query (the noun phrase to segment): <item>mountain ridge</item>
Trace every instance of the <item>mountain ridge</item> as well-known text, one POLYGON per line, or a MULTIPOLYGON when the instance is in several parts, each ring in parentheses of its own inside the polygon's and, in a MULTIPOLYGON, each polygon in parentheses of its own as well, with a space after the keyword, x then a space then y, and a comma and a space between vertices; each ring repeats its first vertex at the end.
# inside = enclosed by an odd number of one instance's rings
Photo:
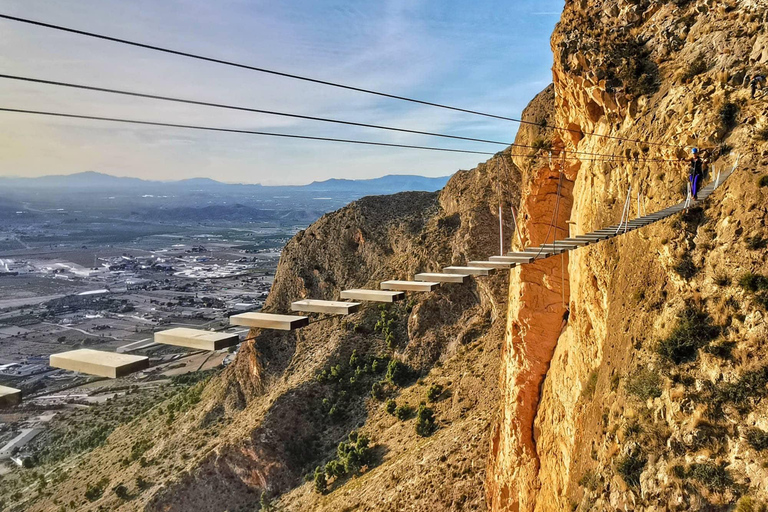
POLYGON ((51 175, 36 177, 22 177, 0 176, 0 183, 21 188, 47 188, 65 186, 76 188, 107 188, 112 185, 117 186, 187 187, 191 186, 224 188, 225 187, 250 187, 275 190, 300 189, 311 190, 345 190, 358 189, 366 187, 384 187, 384 191, 395 190, 399 191, 408 186, 417 191, 435 191, 444 187, 450 176, 436 177, 428 177, 416 175, 402 175, 392 174, 379 177, 359 180, 336 178, 320 181, 316 181, 303 185, 265 185, 258 183, 227 183, 204 177, 198 177, 166 181, 117 176, 95 171, 86 171, 78 173, 51 175))

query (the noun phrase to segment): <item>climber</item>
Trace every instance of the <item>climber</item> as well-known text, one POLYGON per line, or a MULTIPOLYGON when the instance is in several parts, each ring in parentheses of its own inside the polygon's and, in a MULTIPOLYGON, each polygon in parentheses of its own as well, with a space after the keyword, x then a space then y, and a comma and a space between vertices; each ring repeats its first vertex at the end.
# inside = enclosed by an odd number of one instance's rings
POLYGON ((752 78, 750 82, 751 92, 751 98, 755 98, 756 91, 758 86, 762 92, 765 86, 766 79, 765 75, 755 74, 752 78))
POLYGON ((703 162, 697 148, 693 148, 692 151, 693 156, 690 162, 689 180, 691 185, 691 193, 694 200, 697 200, 697 196, 699 188, 703 175, 703 162))

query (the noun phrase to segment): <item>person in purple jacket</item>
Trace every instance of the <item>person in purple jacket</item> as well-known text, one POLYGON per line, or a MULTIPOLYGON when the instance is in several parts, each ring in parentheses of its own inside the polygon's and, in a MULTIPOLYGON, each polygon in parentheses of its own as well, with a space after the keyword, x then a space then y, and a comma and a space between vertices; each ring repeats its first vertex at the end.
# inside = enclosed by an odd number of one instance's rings
POLYGON ((703 179, 703 162, 697 148, 692 148, 692 154, 693 156, 690 162, 689 180, 691 185, 691 192, 694 200, 698 200, 697 195, 700 188, 702 177, 703 179))

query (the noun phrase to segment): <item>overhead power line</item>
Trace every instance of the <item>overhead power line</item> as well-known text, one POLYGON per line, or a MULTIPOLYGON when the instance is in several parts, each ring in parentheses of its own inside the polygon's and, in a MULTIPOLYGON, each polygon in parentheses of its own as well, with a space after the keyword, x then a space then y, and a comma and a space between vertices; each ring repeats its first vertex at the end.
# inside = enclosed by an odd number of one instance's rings
POLYGON ((544 124, 536 122, 438 103, 339 83, 275 70, 191 53, 179 50, 129 40, 106 35, 4 14, 0 14, 0 19, 4 19, 79 35, 184 57, 253 71, 307 82, 337 88, 423 105, 527 125, 538 126, 542 128, 562 131, 652 146, 676 148, 681 149, 687 147, 672 144, 655 142, 584 131, 577 129, 544 124))
MULTIPOLYGON (((218 132, 253 135, 340 143, 424 150, 443 152, 486 155, 496 155, 496 153, 461 149, 391 143, 350 139, 334 138, 239 129, 150 121, 78 114, 0 107, 0 112, 14 113, 86 120, 90 120, 141 125, 218 132)), ((651 159, 633 159, 604 154, 591 159, 574 156, 568 157, 582 161, 592 161, 609 162, 618 161, 641 162, 679 162, 679 160, 651 159)), ((528 157, 535 156, 535 154, 520 155, 511 154, 510 156, 521 157, 528 157)), ((561 150, 567 155, 572 152, 565 150, 561 150)))
MULTIPOLYGON (((541 149, 535 146, 505 141, 499 141, 423 131, 364 123, 282 112, 232 105, 180 98, 160 95, 93 86, 68 82, 54 81, 14 75, 0 74, 0 78, 84 90, 164 101, 240 111, 308 120, 391 131, 468 141, 530 149, 541 149)), ((572 155, 579 155, 609 157, 613 158, 613 156, 594 152, 572 151, 566 151, 572 155)), ((630 160, 632 158, 614 157, 630 160)))
POLYGON ((297 139, 377 146, 426 150, 435 151, 487 155, 493 155, 496 153, 469 150, 412 145, 359 140, 322 137, 293 134, 288 134, 250 130, 226 128, 148 121, 87 115, 19 109, 5 108, 0 107, 0 112, 5 112, 38 115, 66 118, 124 123, 140 125, 187 129, 266 136, 297 139))
POLYGON ((509 142, 491 140, 438 133, 364 123, 282 112, 202 101, 115 89, 64 82, 39 79, 12 75, 0 74, 1 78, 50 85, 121 95, 180 103, 241 111, 269 115, 287 117, 315 121, 399 132, 460 140, 508 146, 509 142))

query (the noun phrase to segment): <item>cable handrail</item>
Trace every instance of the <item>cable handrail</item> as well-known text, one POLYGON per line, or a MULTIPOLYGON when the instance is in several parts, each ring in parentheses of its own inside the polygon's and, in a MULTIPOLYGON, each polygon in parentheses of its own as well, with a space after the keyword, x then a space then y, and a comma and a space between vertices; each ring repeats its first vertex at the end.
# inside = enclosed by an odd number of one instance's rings
MULTIPOLYGON (((14 113, 76 119, 100 121, 141 125, 229 133, 276 137, 284 138, 376 146, 424 150, 442 152, 487 155, 495 155, 499 153, 461 149, 392 143, 373 141, 304 135, 241 129, 152 121, 80 114, 0 107, 0 112, 14 113)), ((617 161, 681 163, 680 159, 659 159, 617 160, 611 155, 593 155, 595 156, 611 158, 581 158, 573 157, 569 159, 581 161, 589 161, 610 162, 617 161)), ((529 157, 536 156, 535 153, 526 155, 510 155, 518 157, 529 157)), ((565 153, 572 153, 569 151, 561 150, 565 153)))

